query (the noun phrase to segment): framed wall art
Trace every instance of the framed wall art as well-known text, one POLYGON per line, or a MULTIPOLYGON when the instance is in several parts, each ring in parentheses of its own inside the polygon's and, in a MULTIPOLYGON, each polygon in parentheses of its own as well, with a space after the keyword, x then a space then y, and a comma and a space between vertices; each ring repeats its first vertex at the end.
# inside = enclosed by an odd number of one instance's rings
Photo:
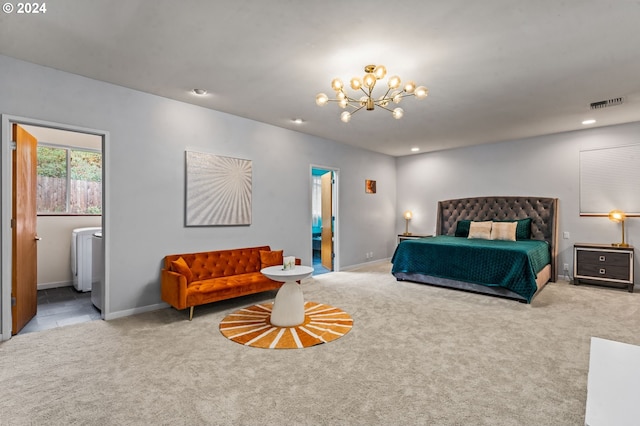
POLYGON ((365 180, 365 191, 366 193, 375 194, 376 192, 376 181, 374 180, 367 180, 369 179, 365 180))
POLYGON ((185 226, 219 226, 250 225, 252 217, 252 162, 248 160, 190 151, 186 151, 186 178, 185 211, 185 226))

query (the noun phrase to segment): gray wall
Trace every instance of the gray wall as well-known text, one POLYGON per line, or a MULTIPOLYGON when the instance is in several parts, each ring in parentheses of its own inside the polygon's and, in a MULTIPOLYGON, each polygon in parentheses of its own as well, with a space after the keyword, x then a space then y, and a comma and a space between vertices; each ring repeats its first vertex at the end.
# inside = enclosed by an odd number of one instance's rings
MULTIPOLYGON (((414 217, 410 223, 411 232, 431 234, 435 232, 437 201, 471 196, 510 195, 525 195, 557 197, 560 203, 560 235, 559 248, 561 275, 563 263, 568 263, 572 274, 573 256, 572 247, 575 242, 606 243, 621 242, 621 226, 603 217, 580 217, 579 212, 579 154, 580 150, 640 143, 640 122, 623 125, 597 128, 454 150, 397 158, 397 190, 396 230, 403 231, 405 223, 401 216, 403 211, 410 209, 414 211, 414 217), (569 239, 562 239, 563 232, 569 232, 569 239)), ((640 218, 628 218, 625 224, 628 244, 640 244, 640 218)), ((628 196, 640 197, 640 190, 628 196)), ((638 271, 638 261, 636 256, 634 271, 638 271)))
MULTIPOLYGON (((374 252, 374 260, 390 257, 394 245, 396 173, 394 158, 265 124, 31 64, 0 55, 0 113, 110 132, 104 152, 107 198, 105 202, 105 234, 107 249, 110 307, 107 317, 114 317, 156 307, 160 304, 159 275, 162 258, 166 254, 267 244, 301 258, 306 265, 311 262, 311 233, 310 164, 339 168, 338 199, 340 264, 342 268, 367 262, 366 252, 374 252), (184 175, 185 149, 253 160, 253 224, 245 227, 184 227, 184 175), (364 194, 364 179, 374 179, 378 181, 377 195, 364 194)), ((7 173, 3 170, 2 192, 10 189, 7 173)), ((2 236, 10 235, 10 229, 3 221, 2 236)), ((3 195, 3 214, 11 211, 3 195)), ((3 154, 11 151, 3 140, 3 154)), ((3 258, 10 256, 3 242, 3 258)), ((9 275, 2 271, 3 281, 9 275)))

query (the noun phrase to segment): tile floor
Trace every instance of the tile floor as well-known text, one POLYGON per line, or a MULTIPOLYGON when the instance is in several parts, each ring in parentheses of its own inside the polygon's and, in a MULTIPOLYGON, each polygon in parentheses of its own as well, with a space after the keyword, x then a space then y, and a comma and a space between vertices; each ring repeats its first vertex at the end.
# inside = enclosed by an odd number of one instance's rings
POLYGON ((36 331, 40 331, 63 326, 100 319, 101 315, 99 310, 92 305, 90 292, 78 292, 73 287, 69 286, 38 291, 38 300, 37 315, 18 333, 19 335, 36 331))
POLYGON ((319 252, 315 251, 313 253, 313 266, 314 270, 313 275, 317 275, 326 273, 331 272, 331 271, 323 266, 322 266, 319 252))

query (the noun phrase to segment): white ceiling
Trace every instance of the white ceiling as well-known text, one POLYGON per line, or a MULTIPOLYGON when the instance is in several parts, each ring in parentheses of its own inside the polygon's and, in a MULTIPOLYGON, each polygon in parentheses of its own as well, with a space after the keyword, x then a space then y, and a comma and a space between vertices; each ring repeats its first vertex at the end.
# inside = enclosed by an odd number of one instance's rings
POLYGON ((625 0, 418 0, 378 1, 333 0, 315 1, 289 0, 205 0, 169 1, 147 0, 58 0, 47 3, 46 14, 32 15, 0 13, 0 54, 279 126, 396 156, 408 155, 414 146, 425 152, 580 129, 585 118, 597 119, 596 127, 640 120, 640 1, 625 0), (340 122, 338 105, 315 106, 317 92, 331 93, 329 83, 335 76, 347 81, 369 64, 384 64, 390 73, 429 87, 429 97, 421 102, 414 98, 403 99, 404 118, 395 121, 385 110, 359 111, 348 124, 340 122), (623 105, 590 111, 590 103, 623 96, 623 105), (199 98, 189 92, 194 88, 208 89, 209 95, 199 98), (298 126, 290 120, 300 117, 305 121, 298 126))

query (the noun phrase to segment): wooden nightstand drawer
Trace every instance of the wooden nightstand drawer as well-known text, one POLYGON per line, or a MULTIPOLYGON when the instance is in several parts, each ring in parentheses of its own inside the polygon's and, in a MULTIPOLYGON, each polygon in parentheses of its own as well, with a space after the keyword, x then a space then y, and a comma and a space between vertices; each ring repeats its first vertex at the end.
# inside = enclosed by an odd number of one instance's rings
POLYGON ((613 266, 589 264, 583 264, 578 261, 577 274, 578 276, 582 276, 606 279, 612 279, 628 281, 630 280, 629 273, 629 266, 613 266))
POLYGON ((599 251, 595 251, 577 250, 577 260, 579 265, 589 264, 592 265, 619 266, 627 268, 629 267, 630 257, 628 253, 609 252, 599 251))

